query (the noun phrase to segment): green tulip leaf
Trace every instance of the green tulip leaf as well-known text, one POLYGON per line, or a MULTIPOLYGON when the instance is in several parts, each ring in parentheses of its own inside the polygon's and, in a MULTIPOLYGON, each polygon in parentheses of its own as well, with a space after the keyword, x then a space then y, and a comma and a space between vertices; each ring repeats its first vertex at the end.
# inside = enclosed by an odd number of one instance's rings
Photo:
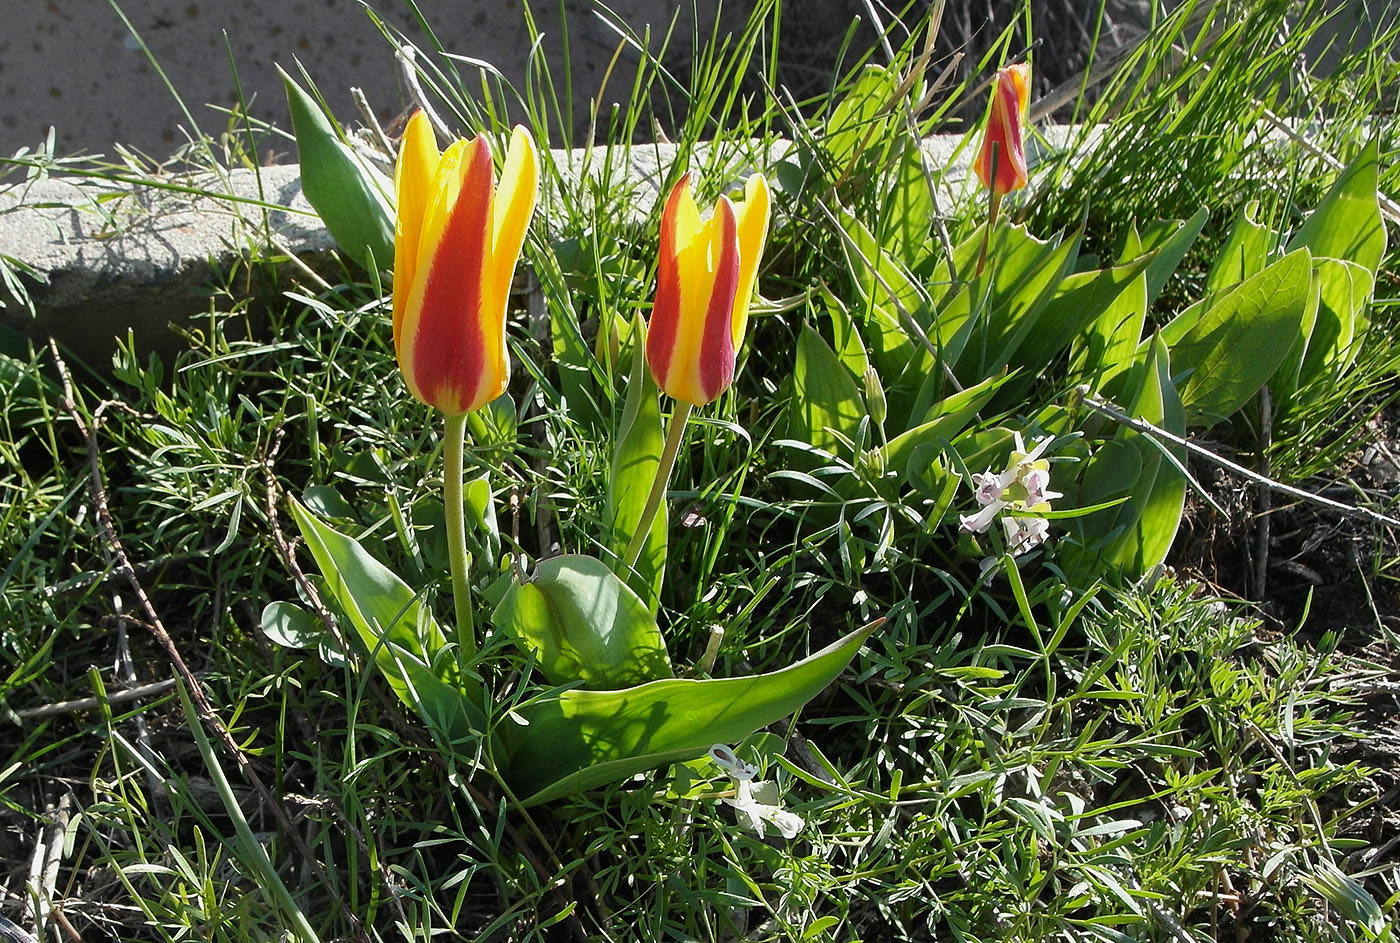
MULTIPOLYGON (((1106 504, 1125 496, 1127 500, 1077 519, 1074 528, 1081 540, 1081 549, 1061 552, 1062 565, 1084 578, 1099 578, 1106 568, 1126 579, 1134 579, 1164 560, 1179 527, 1185 496, 1185 478, 1163 451, 1167 449, 1177 462, 1184 462, 1184 450, 1176 446, 1167 446, 1125 426, 1120 428, 1116 438, 1098 446, 1079 478, 1076 497, 1081 506, 1106 504)), ((1124 406, 1126 412, 1175 434, 1184 435, 1184 412, 1170 377, 1169 353, 1160 336, 1151 339, 1143 358, 1129 373, 1133 396, 1124 406)))
POLYGON ((854 377, 816 330, 804 324, 798 338, 794 376, 794 391, 789 414, 789 435, 829 453, 840 454, 849 451, 849 444, 857 439, 860 422, 867 415, 864 402, 854 377))
POLYGON ((866 65, 843 99, 834 106, 826 124, 823 146, 832 165, 840 173, 848 172, 871 145, 883 149, 892 136, 886 130, 892 121, 897 120, 899 112, 890 106, 901 78, 895 70, 875 65, 866 65))
POLYGON ((366 269, 391 268, 394 257, 395 214, 387 194, 392 192, 392 184, 345 143, 318 101, 278 66, 286 89, 299 156, 302 189, 308 201, 317 212, 340 248, 366 269))
MULTIPOLYGON (((1023 225, 997 227, 991 238, 984 272, 951 298, 947 306, 938 312, 938 337, 956 363, 959 375, 969 382, 977 382, 1012 362, 1023 342, 1031 335, 1055 290, 1076 259, 1081 233, 1062 241, 1057 238, 1043 241, 1031 236, 1023 225)), ((959 273, 972 278, 973 269, 959 269, 959 273)), ((981 240, 980 232, 971 239, 981 240)))
POLYGON ((1287 245, 1290 251, 1305 247, 1314 255, 1353 262, 1362 266, 1375 278, 1386 249, 1387 235, 1378 200, 1379 153, 1377 139, 1373 137, 1343 171, 1315 210, 1299 228, 1287 245))
POLYGON ((927 421, 895 437, 881 450, 885 467, 901 470, 908 464, 913 453, 919 446, 943 440, 951 440, 960 433, 1008 378, 1004 375, 996 375, 956 393, 927 408, 927 421))
POLYGON ((607 497, 607 519, 611 524, 607 546, 616 559, 615 570, 647 604, 649 612, 655 613, 664 576, 668 542, 667 510, 664 500, 658 507, 632 573, 623 573, 625 551, 640 523, 659 464, 664 442, 658 390, 645 361, 644 332, 638 315, 634 336, 632 369, 608 478, 607 497))
POLYGON ((1172 220, 1160 220, 1151 222, 1143 227, 1136 247, 1124 252, 1122 257, 1124 261, 1146 253, 1155 253, 1145 273, 1147 293, 1146 307, 1150 307, 1157 298, 1199 235, 1209 218, 1208 210, 1204 206, 1186 221, 1172 220))
POLYGON ((465 710, 476 730, 484 729, 484 718, 472 702, 479 686, 473 679, 462 676, 441 629, 418 595, 399 577, 368 553, 357 540, 324 524, 298 502, 292 500, 290 511, 326 582, 326 586, 355 629, 356 633, 395 693, 422 716, 437 737, 445 732, 432 727, 434 715, 456 716, 465 710), (464 702, 460 705, 423 700, 424 692, 439 700, 445 697, 464 702), (420 680, 425 674, 440 682, 431 686, 420 680))
POLYGON ((794 712, 827 687, 848 664, 880 620, 851 633, 805 659, 781 670, 742 678, 661 680, 617 691, 566 690, 520 705, 497 729, 507 757, 504 767, 505 779, 526 807, 608 784, 621 782, 640 772, 697 757, 715 743, 734 743, 794 712))
POLYGON ((847 239, 842 243, 859 293, 856 304, 866 341, 885 390, 891 428, 902 428, 907 421, 913 399, 928 374, 937 368, 933 355, 911 332, 904 315, 937 344, 936 335, 943 318, 933 318, 933 304, 921 281, 911 274, 907 267, 884 251, 870 232, 860 221, 848 215, 843 221, 847 239))
POLYGON ((1324 377, 1338 378, 1354 361, 1367 325, 1364 313, 1374 287, 1372 276, 1364 266, 1345 260, 1315 257, 1314 262, 1319 291, 1317 318, 1301 367, 1299 382, 1300 386, 1324 377))
POLYGON ((325 627, 314 615, 298 604, 285 601, 275 601, 265 606, 261 619, 261 630, 269 640, 284 647, 297 649, 317 647, 327 633, 325 627))
POLYGON ((1272 230, 1253 219, 1259 203, 1251 200, 1241 211, 1235 220, 1225 242, 1208 272, 1205 285, 1205 296, 1209 297, 1227 290, 1262 271, 1269 261, 1277 240, 1272 230))
MULTIPOLYGON (((1122 354, 1117 351, 1109 354, 1107 342, 1138 308, 1140 295, 1145 291, 1145 271, 1155 257, 1148 253, 1121 265, 1073 274, 1062 279, 1009 360, 1010 367, 1019 373, 1018 379, 998 395, 997 404, 1009 405, 1023 400, 1032 385, 1060 352, 1078 338, 1087 340, 1079 346, 1080 371, 1099 378, 1111 376, 1102 358, 1122 354)), ((1130 355, 1137 344, 1134 336, 1133 345, 1127 348, 1130 355)), ((1140 320, 1135 329, 1141 330, 1140 320)))
POLYGON ((1309 251, 1301 249, 1288 254, 1213 301, 1171 349, 1172 365, 1177 372, 1191 371, 1182 384, 1179 396, 1193 425, 1209 425, 1234 413, 1273 377, 1299 337, 1310 302, 1312 267, 1309 251))
POLYGON ((581 681, 590 689, 608 690, 673 676, 663 637, 651 612, 644 602, 601 561, 584 555, 563 555, 540 562, 530 577, 511 586, 495 610, 492 624, 519 640, 525 650, 536 657, 538 667, 550 684, 561 685, 581 681))

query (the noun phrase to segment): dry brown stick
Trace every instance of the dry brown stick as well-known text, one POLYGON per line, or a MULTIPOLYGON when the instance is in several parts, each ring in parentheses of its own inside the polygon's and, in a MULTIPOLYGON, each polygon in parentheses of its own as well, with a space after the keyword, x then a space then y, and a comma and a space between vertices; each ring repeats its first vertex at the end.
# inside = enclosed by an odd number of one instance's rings
MULTIPOLYGON (((1269 487, 1260 487, 1258 491, 1259 511, 1257 517, 1254 599, 1265 603, 1271 527, 1272 496, 1269 487)), ((1269 451, 1272 444, 1272 431, 1273 411, 1270 390, 1266 384, 1259 392, 1261 441, 1259 458, 1261 476, 1271 478, 1272 473, 1269 451)))
POLYGON ((1082 404, 1093 411, 1152 438, 1185 448, 1192 453, 1246 480, 1305 502, 1326 507, 1343 516, 1357 517, 1400 529, 1400 520, 1365 507, 1350 505, 1270 479, 1219 455, 1193 441, 1177 435, 1143 419, 1131 416, 1105 401, 1097 399, 1085 388, 1081 387, 1082 404))
POLYGON ((370 942, 358 918, 333 888, 326 873, 294 827, 288 815, 257 774, 248 758, 217 715, 200 680, 187 665, 136 574, 117 534, 109 510, 95 427, 85 420, 77 406, 71 374, 54 340, 49 339, 49 348, 62 383, 62 407, 83 436, 88 454, 90 491, 108 565, 127 579, 147 618, 143 623, 164 650, 189 693, 201 721, 233 757, 244 777, 253 787, 299 855, 311 864, 313 872, 335 901, 354 939, 370 942))
POLYGON ((17 711, 15 715, 23 720, 39 719, 93 709, 105 704, 116 705, 143 698, 161 695, 173 689, 175 682, 173 678, 125 689, 102 697, 96 696, 57 702, 17 711))
POLYGON ((64 791, 56 804, 49 805, 35 841, 31 862, 22 922, 33 924, 35 938, 41 940, 45 937, 53 909, 53 897, 57 881, 57 875, 68 828, 71 793, 64 791))

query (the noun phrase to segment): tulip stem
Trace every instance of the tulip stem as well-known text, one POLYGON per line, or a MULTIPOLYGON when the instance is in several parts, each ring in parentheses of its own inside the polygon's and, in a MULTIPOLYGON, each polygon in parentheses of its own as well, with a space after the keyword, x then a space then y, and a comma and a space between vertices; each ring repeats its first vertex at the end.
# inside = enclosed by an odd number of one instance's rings
POLYGON ((455 609, 457 640, 462 661, 471 660, 477 653, 475 630, 467 571, 468 557, 465 536, 465 517, 463 495, 463 473, 466 425, 468 412, 455 415, 447 415, 445 426, 445 449, 444 494, 449 556, 455 609))
POLYGON ((997 165, 999 154, 999 146, 998 142, 991 142, 991 148, 989 177, 991 181, 989 192, 990 207, 976 270, 974 277, 980 277, 983 272, 987 258, 990 239, 997 222, 1002 195, 997 189, 996 184, 997 165))
POLYGON ((691 403, 677 401, 669 422, 666 438, 649 495, 636 529, 633 534, 624 556, 627 571, 634 569, 664 496, 692 407, 691 403))

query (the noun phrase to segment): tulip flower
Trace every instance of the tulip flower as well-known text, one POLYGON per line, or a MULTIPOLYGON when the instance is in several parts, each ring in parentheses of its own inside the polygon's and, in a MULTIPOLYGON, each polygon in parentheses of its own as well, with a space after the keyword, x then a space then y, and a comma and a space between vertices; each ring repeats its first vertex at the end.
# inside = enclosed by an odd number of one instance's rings
POLYGON ((465 428, 468 415, 503 394, 509 375, 504 328, 509 289, 536 199, 538 175, 533 139, 523 127, 514 128, 499 188, 495 184, 491 148, 485 136, 458 140, 439 153, 429 121, 420 110, 408 121, 395 174, 397 201, 394 256, 393 335, 399 365, 412 396, 445 413, 444 495, 459 654, 466 661, 477 651, 467 565, 463 492, 465 428))
POLYGON ((678 401, 672 415, 652 486, 638 526, 622 558, 628 570, 635 566, 668 482, 691 409, 713 402, 732 384, 738 350, 744 336, 759 263, 767 235, 771 199, 765 177, 754 173, 746 183, 744 200, 737 206, 721 195, 710 218, 703 221, 691 191, 691 175, 686 172, 671 190, 662 213, 657 290, 646 338, 646 359, 659 388, 678 401))
POLYGON ((758 264, 766 240, 770 199, 765 177, 757 173, 748 179, 744 200, 736 208, 727 197, 721 196, 710 219, 702 221, 690 188, 691 178, 687 172, 674 186, 663 209, 657 294, 648 328, 647 359, 659 387, 673 398, 698 407, 714 401, 732 383, 737 353, 744 335, 758 264))
POLYGON ((428 119, 420 111, 409 120, 396 170, 397 209, 393 306, 393 334, 399 365, 412 396, 452 417, 478 409, 505 392, 509 374, 504 328, 509 288, 536 199, 538 175, 533 139, 523 127, 514 128, 499 188, 495 184, 490 144, 482 134, 471 141, 459 139, 440 154, 428 119))
POLYGON ((981 183, 999 197, 1025 186, 1028 178, 1023 135, 1029 100, 1030 67, 1025 62, 998 69, 994 82, 991 111, 983 142, 973 164, 981 183))

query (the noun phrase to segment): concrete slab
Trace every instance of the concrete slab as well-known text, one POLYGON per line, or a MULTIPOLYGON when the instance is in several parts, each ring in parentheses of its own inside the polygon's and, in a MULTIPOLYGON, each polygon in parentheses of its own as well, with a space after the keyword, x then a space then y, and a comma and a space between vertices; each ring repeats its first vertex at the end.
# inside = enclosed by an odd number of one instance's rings
MULTIPOLYGON (((0 323, 37 340, 52 335, 92 366, 102 368, 109 362, 115 339, 133 335, 139 349, 169 355, 185 345, 181 334, 222 301, 211 299, 211 286, 222 285, 246 260, 288 254, 334 283, 346 275, 331 239, 303 196, 297 166, 288 165, 202 176, 127 183, 97 178, 47 177, 0 186, 0 255, 17 259, 40 275, 30 286, 31 311, 0 294, 0 323)), ((583 187, 587 178, 619 181, 636 193, 630 208, 639 220, 647 217, 674 171, 676 146, 662 143, 625 149, 559 150, 549 152, 570 187, 583 187)), ((951 194, 964 188, 971 148, 953 158, 961 138, 941 135, 924 142, 929 162, 951 194)), ((250 322, 256 327, 258 309, 297 280, 297 266, 259 265, 259 278, 238 282, 237 291, 252 302, 250 322)), ((721 172, 737 181, 752 170, 751 162, 771 168, 791 146, 782 141, 756 160, 734 157, 721 172)), ((1048 127, 1032 155, 1063 148, 1073 129, 1048 127)), ((703 145, 693 154, 692 167, 715 163, 703 145)), ((548 217, 547 201, 539 212, 548 217)))

